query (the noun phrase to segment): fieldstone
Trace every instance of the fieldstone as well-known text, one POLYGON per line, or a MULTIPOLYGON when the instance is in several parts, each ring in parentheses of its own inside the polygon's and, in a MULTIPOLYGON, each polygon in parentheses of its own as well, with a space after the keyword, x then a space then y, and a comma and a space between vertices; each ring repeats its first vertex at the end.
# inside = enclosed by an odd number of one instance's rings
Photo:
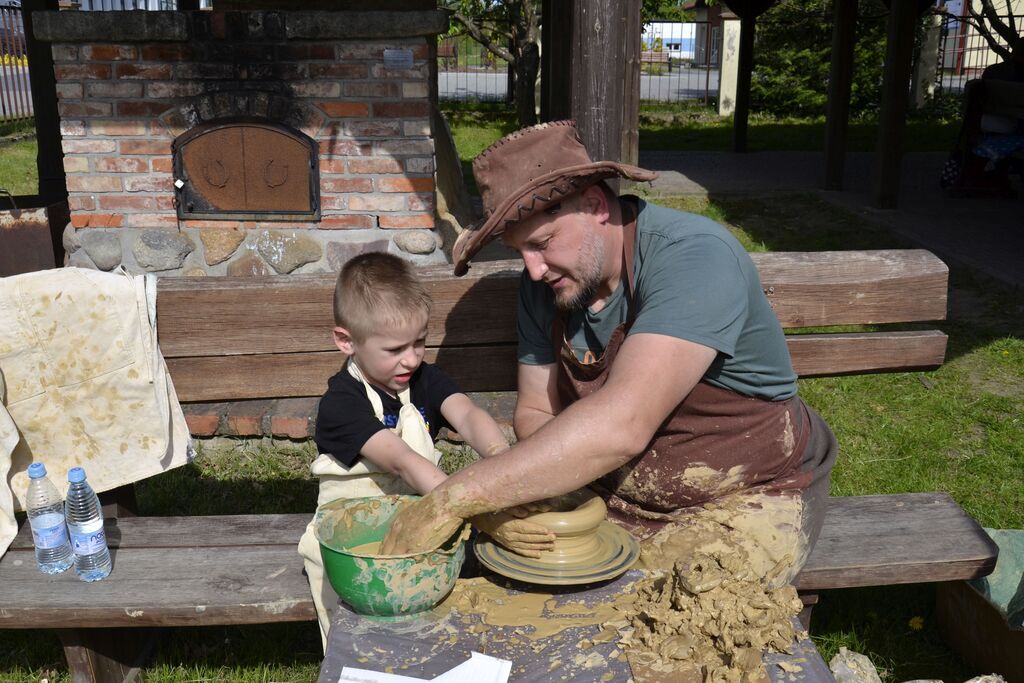
POLYGON ((85 251, 81 249, 67 256, 66 265, 70 267, 77 267, 95 270, 96 266, 91 260, 85 251))
POLYGON ((273 272, 267 264, 254 253, 250 253, 228 264, 227 271, 227 276, 240 277, 258 277, 271 275, 273 272))
POLYGON ((149 230, 144 232, 137 238, 132 250, 136 260, 141 267, 150 271, 159 271, 180 268, 184 260, 195 248, 194 242, 186 235, 170 230, 149 230))
POLYGON ((987 674, 972 678, 964 683, 1007 683, 1005 678, 998 674, 987 674))
POLYGON ((215 265, 225 261, 233 255, 245 237, 245 232, 238 228, 230 228, 226 229, 201 229, 198 233, 203 244, 205 258, 207 265, 215 265))
POLYGON ((66 254, 72 254, 81 248, 81 244, 80 237, 77 230, 72 223, 68 223, 65 228, 62 235, 62 243, 66 254))
POLYGON ((257 250, 264 260, 268 263, 280 274, 286 274, 305 264, 317 261, 322 257, 323 251, 320 245, 311 238, 278 231, 266 231, 261 233, 256 242, 257 250))
POLYGON ((203 277, 207 276, 207 272, 199 267, 194 267, 184 271, 183 275, 187 277, 203 277))
POLYGON ((869 658, 862 654, 850 651, 846 647, 841 647, 839 652, 829 661, 829 667, 838 683, 882 683, 875 667, 869 658))
POLYGON ((389 240, 375 240, 364 242, 331 242, 326 245, 326 258, 331 271, 339 272, 347 261, 359 254, 373 252, 386 252, 389 245, 389 240))
POLYGON ((405 252, 412 254, 431 254, 437 247, 437 240, 434 234, 428 231, 416 230, 404 231, 397 234, 394 239, 396 245, 405 252))
POLYGON ((105 232, 90 230, 80 237, 81 245, 99 270, 109 271, 122 263, 122 247, 119 235, 105 232))

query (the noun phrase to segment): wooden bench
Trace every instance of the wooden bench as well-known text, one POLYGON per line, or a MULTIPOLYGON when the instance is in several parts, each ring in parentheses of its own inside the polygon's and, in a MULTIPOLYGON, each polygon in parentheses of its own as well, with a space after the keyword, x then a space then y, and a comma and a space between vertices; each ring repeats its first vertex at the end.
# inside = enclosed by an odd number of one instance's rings
POLYGON ((645 64, 658 65, 666 65, 670 74, 672 70, 672 60, 669 52, 661 51, 642 51, 640 57, 641 65, 645 64))
MULTIPOLYGON (((314 613, 296 546, 309 514, 107 519, 115 569, 105 581, 84 585, 71 573, 49 578, 36 571, 27 524, 0 563, 0 628, 59 628, 75 681, 122 680, 135 672, 141 652, 130 636, 146 627, 263 623, 312 620, 314 613)), ((159 280, 158 329, 161 346, 183 402, 319 396, 327 378, 339 369, 340 356, 331 342, 333 274, 261 279, 191 278, 159 280), (203 311, 217 311, 217 316, 196 315, 203 311)), ((796 583, 810 605, 818 590, 834 588, 954 580, 984 576, 992 571, 998 550, 981 528, 942 492, 832 498, 821 537, 796 583)), ((891 251, 753 254, 767 294, 784 328, 938 321, 946 316, 947 268, 926 250, 891 251)), ((521 263, 507 261, 475 264, 466 278, 453 278, 449 266, 420 269, 436 302, 428 331, 428 360, 442 366, 469 392, 514 391, 516 378, 514 310, 521 263)), ((936 329, 791 335, 788 340, 795 367, 802 377, 932 369, 943 363, 947 336, 936 329)))

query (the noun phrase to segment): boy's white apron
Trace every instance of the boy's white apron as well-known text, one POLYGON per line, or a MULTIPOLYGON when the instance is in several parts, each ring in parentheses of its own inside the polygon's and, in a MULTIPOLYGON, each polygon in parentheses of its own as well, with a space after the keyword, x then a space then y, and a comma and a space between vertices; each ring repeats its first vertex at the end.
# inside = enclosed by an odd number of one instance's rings
MULTIPOLYGON (((318 508, 333 500, 396 494, 417 494, 399 476, 382 470, 365 458, 361 458, 351 467, 344 467, 328 454, 320 454, 311 465, 311 472, 319 477, 318 508)), ((299 543, 298 551, 303 558, 314 604, 317 612, 324 649, 329 628, 330 614, 337 602, 337 596, 324 576, 319 544, 315 536, 311 519, 299 543)), ((396 426, 391 430, 413 450, 436 466, 441 454, 435 448, 425 420, 410 400, 410 390, 408 386, 398 394, 401 407, 396 426)), ((349 360, 346 367, 349 374, 362 383, 377 419, 383 421, 383 406, 379 395, 367 381, 353 360, 349 360)))

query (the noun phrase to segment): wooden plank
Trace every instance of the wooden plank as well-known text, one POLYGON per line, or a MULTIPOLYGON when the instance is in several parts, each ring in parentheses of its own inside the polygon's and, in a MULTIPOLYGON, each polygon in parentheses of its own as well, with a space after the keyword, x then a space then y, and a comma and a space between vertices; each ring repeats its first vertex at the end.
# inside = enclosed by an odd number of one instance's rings
MULTIPOLYGON (((107 580, 89 585, 78 580, 72 571, 53 577, 38 573, 23 529, 12 548, 0 560, 0 583, 5 587, 0 603, 0 628, 83 628, 103 626, 153 626, 276 622, 314 619, 314 614, 296 545, 308 518, 307 514, 202 517, 132 518, 119 520, 112 538, 114 568, 107 580)), ((984 576, 994 568, 998 550, 981 528, 945 493, 920 493, 831 498, 821 536, 795 586, 802 590, 953 580, 984 576)))
MULTIPOLYGON (((336 350, 332 339, 334 274, 258 278, 163 278, 159 280, 157 308, 159 344, 165 358, 230 354, 283 353, 336 350)), ((516 293, 522 265, 515 260, 474 265, 470 275, 463 278, 452 277, 450 266, 422 267, 418 271, 435 301, 427 334, 429 345, 475 343, 509 340, 514 334, 516 293)))
MULTIPOLYGON (((331 338, 334 276, 328 274, 282 278, 166 278, 159 281, 158 328, 161 350, 166 358, 178 357, 333 351, 335 347, 331 338)), ((936 257, 923 249, 849 252, 781 252, 752 254, 770 302, 784 328, 832 325, 887 323, 943 319, 946 315, 947 267, 936 257)), ((515 342, 515 308, 521 261, 509 260, 478 264, 463 278, 453 278, 447 265, 419 269, 435 301, 428 332, 428 346, 447 346, 515 342)))
POLYGON ((946 318, 948 268, 941 260, 926 250, 875 250, 852 252, 776 252, 751 254, 769 301, 784 328, 858 324, 873 324, 941 320, 946 318))
POLYGON ((800 377, 830 376, 849 374, 934 369, 943 363, 948 338, 944 333, 934 330, 925 331, 834 334, 792 335, 786 337, 794 368, 800 377))
MULTIPOLYGON (((249 515, 233 515, 109 518, 105 519, 105 529, 109 547, 114 550, 149 548, 203 548, 229 546, 296 545, 312 515, 311 510, 306 513, 249 515)), ((33 543, 30 527, 24 523, 10 546, 9 551, 33 551, 33 543)))
MULTIPOLYGON (((179 400, 188 402, 268 398, 319 397, 326 391, 328 379, 340 370, 343 357, 338 351, 328 352, 167 359, 167 363, 179 400)), ((516 362, 515 347, 510 344, 504 346, 428 348, 425 357, 426 362, 435 363, 450 374, 463 391, 495 391, 514 390, 516 386, 516 362)))
POLYGON ((296 542, 285 545, 205 548, 149 548, 116 550, 113 554, 114 565, 111 576, 101 582, 83 583, 70 571, 50 578, 40 574, 28 551, 8 552, 0 562, 0 573, 4 588, 0 612, 0 628, 73 628, 243 624, 314 620, 315 616, 296 542))
POLYGON ((821 534, 807 563, 794 583, 798 589, 808 590, 942 581, 973 578, 986 575, 994 569, 998 548, 979 525, 971 518, 946 493, 915 493, 831 498, 821 534))
MULTIPOLYGON (((248 356, 211 356, 196 358, 171 358, 166 361, 181 401, 206 401, 321 396, 326 389, 328 378, 340 370, 342 356, 335 352, 260 354, 248 356)), ((929 369, 942 365, 947 336, 937 331, 881 333, 800 335, 786 337, 795 369, 803 377, 900 370, 929 369)), ((425 358, 450 374, 463 391, 515 391, 517 362, 514 343, 500 345, 461 347, 428 348, 425 358)))

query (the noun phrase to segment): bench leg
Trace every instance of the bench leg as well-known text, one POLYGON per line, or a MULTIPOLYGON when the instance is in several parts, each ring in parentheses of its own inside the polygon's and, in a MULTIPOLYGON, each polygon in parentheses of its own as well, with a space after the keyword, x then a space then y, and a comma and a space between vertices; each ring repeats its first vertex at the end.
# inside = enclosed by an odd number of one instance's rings
POLYGON ((104 518, 124 518, 137 516, 138 508, 134 485, 128 484, 99 494, 104 518))
POLYGON ((72 683, 130 683, 138 678, 139 673, 155 644, 159 631, 152 628, 99 628, 95 629, 63 629, 57 631, 62 643, 69 668, 72 683))
POLYGON ((803 608, 798 616, 800 623, 805 630, 809 630, 811 615, 813 608, 818 602, 819 598, 819 594, 810 592, 806 593, 800 591, 799 596, 803 604, 803 608))

